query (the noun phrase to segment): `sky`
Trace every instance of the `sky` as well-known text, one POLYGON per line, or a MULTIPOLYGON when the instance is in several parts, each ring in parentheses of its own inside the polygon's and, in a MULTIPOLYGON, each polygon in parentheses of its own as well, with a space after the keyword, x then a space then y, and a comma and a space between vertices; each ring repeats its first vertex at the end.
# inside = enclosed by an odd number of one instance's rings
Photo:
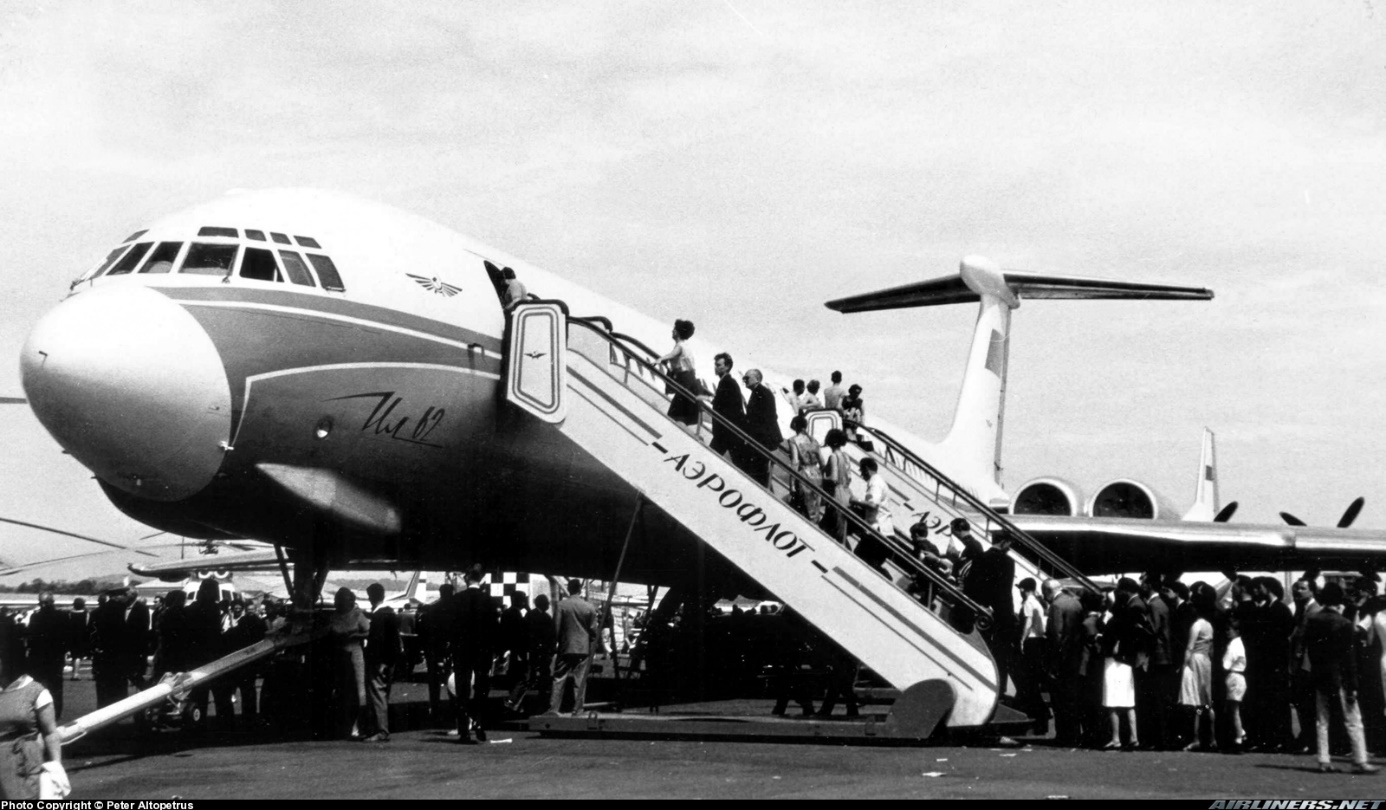
MULTIPOLYGON (((342 191, 419 213, 664 320, 679 317, 783 373, 824 380, 835 367, 863 387, 867 409, 926 438, 941 438, 950 422, 976 310, 962 306, 843 316, 821 306, 834 298, 954 273, 963 255, 981 254, 1018 269, 1211 287, 1213 302, 1027 302, 1015 313, 1003 452, 1005 485, 1058 474, 1090 492, 1116 476, 1145 480, 1182 508, 1191 500, 1202 428, 1216 431, 1223 500, 1240 501, 1239 521, 1272 522, 1286 509, 1313 523, 1332 523, 1355 495, 1368 498, 1358 527, 1386 528, 1386 355, 1381 348, 1386 312, 1386 27, 1370 0, 1268 2, 833 3, 708 0, 633 2, 190 3, 9 0, 0 10, 0 256, 0 396, 21 396, 17 356, 30 327, 117 241, 153 219, 237 188, 308 186, 342 191)), ((22 406, 0 406, 0 515, 127 543, 174 543, 121 516, 22 406)), ((94 550, 90 545, 0 523, 0 562, 13 564, 94 550)), ((120 570, 129 553, 83 560, 120 570)))

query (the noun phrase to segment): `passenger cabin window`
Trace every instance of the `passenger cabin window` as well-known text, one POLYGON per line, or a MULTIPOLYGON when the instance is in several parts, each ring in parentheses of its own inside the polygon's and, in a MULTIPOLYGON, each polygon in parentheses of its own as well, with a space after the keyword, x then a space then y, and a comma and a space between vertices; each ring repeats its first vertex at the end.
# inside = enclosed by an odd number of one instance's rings
POLYGON ((240 277, 246 279, 275 282, 281 280, 273 254, 270 250, 257 248, 246 248, 240 271, 240 277))
POLYGON ((114 263, 117 258, 126 250, 127 246, 123 245, 111 251, 96 271, 91 274, 92 279, 98 277, 108 270, 114 263))
POLYGON ((324 289, 332 291, 344 292, 345 287, 335 265, 329 257, 319 254, 307 254, 309 260, 316 271, 324 289))
POLYGON ((307 286, 316 286, 311 273, 301 256, 295 252, 280 249, 279 254, 285 272, 292 283, 307 286))
POLYGON ((275 243, 289 245, 291 242, 287 235, 280 233, 275 233, 271 232, 271 238, 275 243))
POLYGON ((136 244, 107 274, 111 276, 131 273, 144 257, 151 246, 152 242, 142 242, 136 244))
POLYGON ((236 228, 204 226, 199 229, 198 236, 207 236, 237 238, 238 234, 236 228))
POLYGON ((133 241, 148 232, 145 230, 139 230, 127 237, 123 240, 123 244, 127 244, 133 241))
POLYGON ((149 258, 139 272, 143 274, 164 273, 170 273, 182 248, 183 242, 162 242, 151 252, 149 258))
POLYGON ((300 246, 311 248, 320 249, 321 245, 314 239, 310 237, 295 235, 294 238, 300 246))
POLYGON ((245 231, 245 236, 249 239, 257 241, 266 241, 266 237, 264 232, 259 230, 251 230, 249 229, 245 231))
POLYGON ((217 275, 228 276, 235 262, 238 246, 234 245, 199 243, 193 243, 190 247, 181 271, 185 274, 217 275))

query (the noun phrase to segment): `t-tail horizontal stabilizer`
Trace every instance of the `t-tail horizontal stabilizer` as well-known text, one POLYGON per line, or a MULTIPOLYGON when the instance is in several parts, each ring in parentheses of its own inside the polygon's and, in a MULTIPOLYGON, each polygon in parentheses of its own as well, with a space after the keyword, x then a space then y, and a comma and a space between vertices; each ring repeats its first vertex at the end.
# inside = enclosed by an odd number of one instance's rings
POLYGON ((975 302, 981 303, 952 425, 946 438, 936 448, 941 457, 949 459, 949 474, 956 480, 967 482, 976 494, 999 503, 1007 499, 1000 487, 1001 459, 1000 454, 1009 345, 1010 313, 1025 299, 1210 300, 1213 291, 1203 288, 1003 270, 997 263, 978 255, 963 258, 958 274, 830 301, 825 306, 838 312, 852 313, 975 302))
MULTIPOLYGON (((1162 300, 1211 300, 1214 292, 1206 288, 1136 282, 1009 270, 999 270, 1005 289, 1017 299, 1139 299, 1162 300)), ((835 311, 847 313, 977 302, 981 300, 981 294, 992 290, 979 290, 974 276, 983 275, 982 268, 995 267, 987 260, 968 256, 957 274, 829 301, 826 306, 835 311)), ((996 296, 1005 300, 1004 292, 997 290, 996 296)))

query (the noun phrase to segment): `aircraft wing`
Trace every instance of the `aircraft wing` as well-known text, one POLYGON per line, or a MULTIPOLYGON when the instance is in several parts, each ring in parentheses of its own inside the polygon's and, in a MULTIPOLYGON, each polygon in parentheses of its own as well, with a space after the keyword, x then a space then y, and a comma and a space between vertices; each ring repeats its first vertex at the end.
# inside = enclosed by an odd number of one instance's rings
MULTIPOLYGON (((270 548, 231 554, 221 554, 190 559, 145 563, 132 563, 127 566, 130 572, 138 576, 154 577, 164 581, 176 581, 213 572, 222 573, 279 572, 279 562, 274 550, 270 548)), ((400 568, 399 560, 371 558, 334 561, 332 567, 336 570, 395 570, 400 568)))
POLYGON ((1089 575, 1159 571, 1268 571, 1317 569, 1362 570, 1386 570, 1386 531, 1182 521, 1157 521, 1116 518, 1021 516, 1009 518, 1020 528, 1089 575))

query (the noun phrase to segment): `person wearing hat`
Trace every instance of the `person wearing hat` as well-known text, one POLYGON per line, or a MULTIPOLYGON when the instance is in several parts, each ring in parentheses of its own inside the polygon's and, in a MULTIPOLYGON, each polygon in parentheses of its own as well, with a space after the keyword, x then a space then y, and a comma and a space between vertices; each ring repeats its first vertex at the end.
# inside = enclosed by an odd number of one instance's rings
POLYGON ((848 440, 854 442, 858 442, 857 430, 858 426, 864 425, 864 405, 860 397, 863 388, 857 384, 853 384, 848 390, 848 395, 842 399, 841 404, 843 415, 844 427, 848 440))
POLYGON ((1038 584, 1034 578, 1027 577, 1018 582, 1022 603, 1019 618, 1020 627, 1019 636, 1021 659, 1017 681, 1017 701, 1020 708, 1035 722, 1034 733, 1041 736, 1048 733, 1049 711, 1043 699, 1045 684, 1046 622, 1045 606, 1037 594, 1038 584))

